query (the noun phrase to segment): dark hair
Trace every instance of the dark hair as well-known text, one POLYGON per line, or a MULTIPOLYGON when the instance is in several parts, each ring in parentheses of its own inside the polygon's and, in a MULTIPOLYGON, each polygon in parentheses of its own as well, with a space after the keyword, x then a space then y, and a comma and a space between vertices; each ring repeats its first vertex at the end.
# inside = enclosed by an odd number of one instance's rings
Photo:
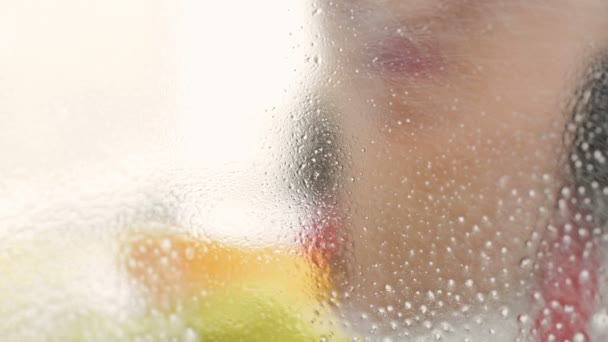
POLYGON ((540 272, 539 283, 545 305, 538 312, 535 326, 540 341, 554 340, 558 341, 571 340, 579 334, 587 342, 597 331, 588 331, 590 321, 597 304, 599 287, 598 279, 599 258, 597 244, 588 239, 591 230, 595 233, 598 226, 605 226, 608 221, 608 213, 606 209, 608 202, 608 54, 603 57, 594 59, 585 73, 573 99, 573 105, 569 108, 571 112, 564 136, 567 154, 565 186, 558 201, 559 214, 555 218, 555 226, 551 226, 547 239, 541 246, 540 272), (560 303, 555 308, 552 303, 560 303), (568 312, 565 307, 572 308, 568 312))
POLYGON ((591 211, 602 224, 608 221, 608 165, 608 54, 604 54, 599 58, 594 59, 584 76, 578 91, 576 92, 575 101, 571 108, 572 112, 571 119, 566 130, 566 140, 569 145, 568 167, 574 191, 578 192, 578 198, 583 202, 578 204, 591 211))

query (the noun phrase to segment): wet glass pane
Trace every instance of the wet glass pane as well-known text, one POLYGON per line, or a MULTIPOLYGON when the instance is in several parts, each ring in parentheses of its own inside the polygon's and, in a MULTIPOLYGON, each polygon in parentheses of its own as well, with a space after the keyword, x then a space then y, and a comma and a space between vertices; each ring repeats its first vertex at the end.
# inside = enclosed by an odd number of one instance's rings
POLYGON ((604 341, 608 339, 608 258, 608 2, 601 0, 485 0, 334 0, 204 2, 189 0, 118 1, 26 0, 0 4, 0 341, 604 341))

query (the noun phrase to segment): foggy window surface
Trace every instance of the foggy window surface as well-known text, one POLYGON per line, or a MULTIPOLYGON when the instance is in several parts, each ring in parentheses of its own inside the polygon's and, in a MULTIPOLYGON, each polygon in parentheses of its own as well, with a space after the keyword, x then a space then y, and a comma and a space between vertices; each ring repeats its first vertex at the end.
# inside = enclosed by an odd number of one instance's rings
POLYGON ((305 0, 219 1, 169 0, 127 1, 25 0, 0 3, 0 341, 608 341, 608 0, 305 0))

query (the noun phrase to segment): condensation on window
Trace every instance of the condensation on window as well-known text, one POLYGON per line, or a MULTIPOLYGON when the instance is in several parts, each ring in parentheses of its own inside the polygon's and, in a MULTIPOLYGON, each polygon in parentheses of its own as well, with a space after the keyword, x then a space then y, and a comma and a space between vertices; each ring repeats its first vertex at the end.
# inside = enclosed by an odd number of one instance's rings
POLYGON ((26 0, 0 4, 0 273, 0 341, 603 341, 608 339, 607 271, 608 135, 608 3, 600 0, 560 1, 383 0, 257 1, 216 2, 151 0, 89 2, 26 0))

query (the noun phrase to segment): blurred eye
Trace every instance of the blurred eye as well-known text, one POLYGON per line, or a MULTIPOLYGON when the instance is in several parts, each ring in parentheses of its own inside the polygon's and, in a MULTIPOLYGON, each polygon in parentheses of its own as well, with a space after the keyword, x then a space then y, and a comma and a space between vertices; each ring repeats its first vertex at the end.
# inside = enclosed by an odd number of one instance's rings
POLYGON ((438 48, 430 43, 417 40, 405 36, 393 35, 378 42, 369 49, 369 52, 372 56, 372 67, 384 74, 391 77, 414 77, 427 75, 439 69, 443 62, 439 54, 438 48))

